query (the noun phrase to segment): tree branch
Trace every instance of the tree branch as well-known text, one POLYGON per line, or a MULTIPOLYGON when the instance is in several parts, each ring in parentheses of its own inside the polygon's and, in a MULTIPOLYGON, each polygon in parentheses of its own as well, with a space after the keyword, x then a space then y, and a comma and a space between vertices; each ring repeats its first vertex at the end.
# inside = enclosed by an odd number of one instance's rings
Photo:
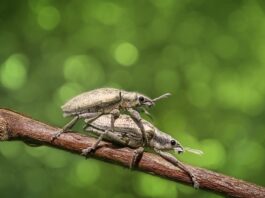
MULTIPOLYGON (((12 111, 4 109, 0 109, 0 140, 4 141, 19 140, 26 142, 31 142, 43 144, 79 154, 81 153, 82 149, 92 145, 96 141, 94 138, 88 137, 78 133, 68 133, 62 134, 59 138, 52 142, 50 141, 53 134, 59 131, 59 128, 53 127, 12 111)), ((200 189, 208 190, 225 196, 238 197, 265 197, 265 188, 257 185, 253 184, 224 175, 204 169, 186 165, 192 170, 197 179, 200 184, 200 189)), ((137 169, 144 172, 153 174, 167 179, 186 184, 192 185, 190 178, 187 174, 160 157, 154 154, 145 152, 138 165, 137 169)), ((132 158, 134 150, 126 147, 121 148, 116 146, 111 143, 103 141, 100 145, 100 147, 91 157, 128 167, 132 158)))

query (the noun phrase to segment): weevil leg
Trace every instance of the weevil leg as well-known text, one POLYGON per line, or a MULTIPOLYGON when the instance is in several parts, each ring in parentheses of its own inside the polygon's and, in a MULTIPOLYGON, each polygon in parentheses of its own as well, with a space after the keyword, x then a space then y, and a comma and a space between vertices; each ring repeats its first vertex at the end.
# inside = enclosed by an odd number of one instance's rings
POLYGON ((87 149, 83 149, 81 155, 88 157, 89 154, 93 151, 95 151, 98 146, 100 142, 103 138, 104 136, 107 132, 108 131, 106 131, 102 132, 102 133, 98 138, 96 142, 91 146, 86 148, 87 149))
MULTIPOLYGON (((110 112, 111 117, 110 130, 113 131, 114 131, 114 124, 117 118, 119 118, 120 114, 120 111, 117 109, 115 109, 110 112)), ((91 122, 92 122, 97 119, 105 113, 101 113, 95 116, 96 117, 92 117, 90 118, 85 120, 86 124, 83 127, 83 129, 87 128, 91 122)))
MULTIPOLYGON (((98 145, 105 135, 109 133, 107 132, 110 130, 106 130, 103 132, 102 133, 97 140, 92 146, 82 150, 82 155, 88 156, 89 153, 95 150, 98 146, 98 145)), ((114 130, 114 123, 117 118, 118 118, 120 113, 119 110, 114 110, 110 112, 111 117, 111 121, 110 125, 111 123, 110 131, 113 132, 114 130)), ((88 121, 86 119, 86 122, 85 129, 89 123, 90 122, 94 120, 103 115, 103 113, 101 113, 101 114, 95 117, 88 121)))
POLYGON ((120 115, 120 111, 117 109, 112 110, 110 113, 111 117, 111 121, 110 125, 111 123, 110 127, 111 126, 110 130, 113 131, 114 131, 114 124, 116 120, 117 119, 118 119, 120 115))
POLYGON ((91 122, 92 122, 97 119, 105 113, 100 113, 98 114, 93 117, 91 117, 87 119, 85 119, 86 124, 83 126, 83 129, 87 128, 91 122))
POLYGON ((142 132, 144 145, 148 144, 148 141, 145 131, 142 121, 142 119, 139 113, 140 112, 138 112, 135 110, 131 108, 130 108, 128 109, 127 109, 129 114, 130 114, 131 117, 140 129, 141 131, 142 132))
POLYGON ((82 150, 82 155, 88 157, 88 155, 92 152, 96 150, 99 144, 102 140, 104 137, 112 140, 123 145, 126 145, 126 141, 123 141, 122 138, 121 138, 114 134, 110 131, 106 130, 107 131, 103 131, 99 136, 97 140, 92 146, 88 147, 87 148, 82 150))
POLYGON ((117 135, 110 131, 108 131, 105 133, 105 137, 110 140, 119 144, 123 145, 127 145, 127 142, 121 137, 117 135))
POLYGON ((200 188, 199 187, 199 183, 196 178, 195 176, 190 169, 189 169, 182 163, 178 160, 172 155, 169 153, 167 153, 157 149, 154 149, 154 151, 160 155, 162 157, 173 164, 186 172, 190 177, 193 183, 193 187, 196 189, 200 188))
POLYGON ((141 158, 144 150, 144 148, 142 147, 140 147, 136 149, 135 148, 134 153, 132 159, 130 163, 130 167, 129 165, 130 169, 131 169, 136 165, 140 158, 140 156, 141 158))
POLYGON ((62 128, 60 131, 53 135, 51 141, 53 141, 58 138, 61 134, 65 132, 69 129, 70 129, 75 125, 79 118, 78 114, 77 116, 76 116, 62 128))
MULTIPOLYGON (((104 137, 112 142, 112 141, 116 143, 124 146, 128 145, 128 140, 120 135, 110 131, 107 131, 104 135, 104 137)), ((103 132, 104 134, 104 130, 97 129, 93 129, 95 130, 91 131, 91 133, 97 136, 100 136, 103 132)))

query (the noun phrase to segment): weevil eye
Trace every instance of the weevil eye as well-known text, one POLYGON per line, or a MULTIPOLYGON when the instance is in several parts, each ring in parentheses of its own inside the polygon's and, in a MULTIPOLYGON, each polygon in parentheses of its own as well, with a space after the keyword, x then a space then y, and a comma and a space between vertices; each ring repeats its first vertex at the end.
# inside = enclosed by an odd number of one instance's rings
POLYGON ((138 98, 141 103, 145 101, 143 100, 145 100, 143 96, 139 96, 139 98, 138 98))
POLYGON ((175 140, 171 140, 171 144, 172 146, 176 145, 176 141, 175 140))

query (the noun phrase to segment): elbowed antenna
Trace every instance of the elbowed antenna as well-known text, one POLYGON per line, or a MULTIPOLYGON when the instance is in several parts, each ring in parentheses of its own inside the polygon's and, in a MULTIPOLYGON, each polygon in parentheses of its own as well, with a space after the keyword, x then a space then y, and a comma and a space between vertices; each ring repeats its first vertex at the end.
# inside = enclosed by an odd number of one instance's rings
POLYGON ((184 151, 189 151, 187 152, 193 153, 199 155, 205 154, 203 152, 203 151, 197 149, 193 149, 188 147, 184 147, 184 151))
POLYGON ((161 99, 166 98, 171 95, 170 93, 166 93, 156 98, 152 99, 152 102, 155 102, 161 99))

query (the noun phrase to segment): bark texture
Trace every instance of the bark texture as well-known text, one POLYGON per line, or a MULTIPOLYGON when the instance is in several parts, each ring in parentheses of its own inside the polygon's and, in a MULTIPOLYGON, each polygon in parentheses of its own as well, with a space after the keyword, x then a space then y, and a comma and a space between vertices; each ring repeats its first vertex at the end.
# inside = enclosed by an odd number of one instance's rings
MULTIPOLYGON (((81 154, 82 150, 88 146, 90 146, 96 141, 94 138, 88 137, 78 133, 64 133, 59 138, 52 142, 50 141, 54 133, 58 132, 60 128, 53 127, 41 122, 35 120, 24 115, 5 109, 0 109, 0 140, 5 141, 20 140, 26 142, 30 142, 49 146, 72 152, 77 154, 81 154)), ((265 198, 265 188, 251 183, 228 176, 201 168, 191 166, 186 164, 192 170, 200 184, 200 189, 214 192, 226 196, 234 197, 259 198, 265 198)), ((190 177, 183 171, 174 166, 159 156, 154 154, 145 152, 143 155, 136 168, 140 171, 156 175, 171 180, 193 186, 190 177)), ((90 156, 95 158, 128 167, 133 156, 134 150, 126 147, 118 147, 108 142, 103 141, 100 145, 100 148, 96 150, 97 151, 90 156)))

